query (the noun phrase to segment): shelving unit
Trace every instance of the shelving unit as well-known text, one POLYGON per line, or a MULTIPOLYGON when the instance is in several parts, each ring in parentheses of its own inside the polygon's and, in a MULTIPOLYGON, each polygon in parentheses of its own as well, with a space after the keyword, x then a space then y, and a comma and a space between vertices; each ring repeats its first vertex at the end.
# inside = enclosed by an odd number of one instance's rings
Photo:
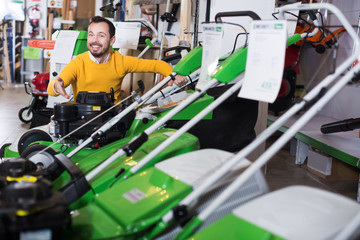
MULTIPOLYGON (((21 63, 20 74, 21 78, 20 79, 21 83, 24 83, 25 79, 26 81, 26 76, 33 75, 35 71, 39 72, 43 72, 43 49, 39 49, 40 53, 40 58, 38 59, 24 59, 24 54, 21 55, 21 63), (32 64, 31 67, 32 67, 31 71, 26 67, 30 65, 28 64, 32 64)), ((26 47, 27 47, 27 43, 30 38, 24 37, 22 37, 22 52, 24 52, 26 47)))
POLYGON ((9 46, 11 46, 12 41, 9 41, 9 32, 8 21, 4 22, 2 22, 1 27, 1 40, 3 44, 2 43, 1 53, 2 51, 1 57, 2 55, 2 68, 3 76, 4 80, 8 83, 11 83, 12 81, 11 74, 10 59, 10 55, 9 46))
POLYGON ((1 47, 2 57, 3 75, 4 81, 5 79, 7 83, 13 83, 17 80, 15 79, 16 63, 21 59, 18 59, 18 55, 16 53, 16 49, 21 46, 21 42, 17 43, 16 42, 18 41, 16 41, 19 36, 16 35, 16 21, 14 20, 6 20, 2 25, 1 30, 2 36, 1 34, 1 39, 3 42, 3 46, 1 47), (4 47, 7 46, 7 48, 4 47))

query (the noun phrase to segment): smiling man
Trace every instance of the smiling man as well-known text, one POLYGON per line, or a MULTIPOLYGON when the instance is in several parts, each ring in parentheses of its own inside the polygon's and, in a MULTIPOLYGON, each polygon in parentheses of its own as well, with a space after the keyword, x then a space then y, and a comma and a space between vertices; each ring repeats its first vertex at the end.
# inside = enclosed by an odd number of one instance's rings
MULTIPOLYGON (((170 65, 163 61, 159 60, 151 60, 139 59, 135 57, 121 55, 118 51, 111 51, 110 47, 115 41, 115 28, 112 22, 102 17, 97 16, 92 18, 88 28, 87 46, 89 51, 79 55, 70 61, 61 72, 58 77, 50 81, 47 91, 52 96, 56 96, 61 95, 69 99, 70 97, 64 89, 71 84, 75 101, 78 91, 100 91, 109 92, 112 87, 114 90, 115 102, 119 102, 120 98, 121 84, 123 79, 127 73, 136 72, 147 72, 158 73, 164 76, 168 76, 172 73, 172 69, 170 65)), ((174 83, 181 86, 186 82, 185 76, 176 75, 174 83)), ((172 81, 168 84, 172 85, 172 81)))

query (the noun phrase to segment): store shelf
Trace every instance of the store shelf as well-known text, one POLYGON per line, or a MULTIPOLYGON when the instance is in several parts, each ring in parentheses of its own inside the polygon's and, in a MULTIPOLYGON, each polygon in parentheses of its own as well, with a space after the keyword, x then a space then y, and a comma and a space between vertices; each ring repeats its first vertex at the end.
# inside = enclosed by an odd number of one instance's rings
MULTIPOLYGON (((304 126, 295 136, 296 139, 320 151, 355 167, 360 168, 360 145, 359 130, 357 130, 346 132, 342 132, 329 134, 325 134, 321 133, 320 129, 321 125, 340 120, 320 115, 316 115, 311 121, 304 126)), ((284 132, 302 115, 297 115, 290 118, 288 122, 279 129, 279 131, 284 132)), ((268 119, 268 126, 278 118, 269 114, 268 119)))
POLYGON ((23 54, 21 56, 21 65, 20 72, 21 80, 20 78, 21 83, 24 83, 26 76, 30 76, 32 77, 36 71, 41 73, 42 71, 43 73, 43 49, 40 49, 40 58, 38 59, 25 59, 24 56, 24 51, 27 46, 27 43, 30 38, 24 37, 22 37, 22 50, 23 54))

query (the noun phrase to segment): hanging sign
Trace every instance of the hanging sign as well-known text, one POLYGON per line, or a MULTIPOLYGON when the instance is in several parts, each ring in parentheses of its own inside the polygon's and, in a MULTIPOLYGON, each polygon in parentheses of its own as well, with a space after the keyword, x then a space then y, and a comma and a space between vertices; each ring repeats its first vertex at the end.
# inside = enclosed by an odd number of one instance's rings
POLYGON ((223 24, 210 23, 212 24, 203 24, 203 45, 202 62, 200 75, 199 80, 195 88, 201 89, 205 84, 211 80, 211 75, 215 70, 217 66, 220 55, 221 46, 221 42, 223 35, 223 24))
POLYGON ((239 97, 272 103, 274 102, 278 94, 281 84, 284 67, 287 33, 286 20, 283 21, 253 21, 251 25, 251 32, 249 38, 249 42, 246 66, 244 81, 244 83, 239 93, 238 97, 239 97))

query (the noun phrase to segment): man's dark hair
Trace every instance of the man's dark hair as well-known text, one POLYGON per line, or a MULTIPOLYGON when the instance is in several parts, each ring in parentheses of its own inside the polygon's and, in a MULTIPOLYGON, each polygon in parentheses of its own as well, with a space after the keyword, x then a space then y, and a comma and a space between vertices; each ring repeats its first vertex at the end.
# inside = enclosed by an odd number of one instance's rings
POLYGON ((112 38, 115 34, 115 27, 113 23, 107 19, 103 17, 99 16, 96 16, 92 18, 89 25, 93 23, 97 23, 104 22, 108 24, 109 28, 110 38, 112 38))

